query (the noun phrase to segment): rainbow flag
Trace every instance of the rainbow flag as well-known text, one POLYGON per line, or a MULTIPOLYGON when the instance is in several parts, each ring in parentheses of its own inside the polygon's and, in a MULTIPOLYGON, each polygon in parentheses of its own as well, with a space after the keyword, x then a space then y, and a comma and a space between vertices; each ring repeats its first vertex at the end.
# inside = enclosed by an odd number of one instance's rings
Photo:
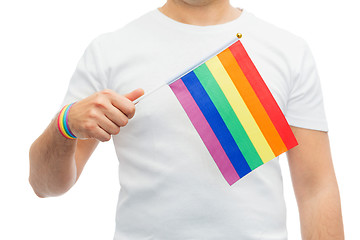
POLYGON ((216 55, 210 58, 169 84, 182 106, 226 181, 231 185, 253 170, 297 145, 297 141, 285 117, 257 69, 238 38, 236 41, 216 55))

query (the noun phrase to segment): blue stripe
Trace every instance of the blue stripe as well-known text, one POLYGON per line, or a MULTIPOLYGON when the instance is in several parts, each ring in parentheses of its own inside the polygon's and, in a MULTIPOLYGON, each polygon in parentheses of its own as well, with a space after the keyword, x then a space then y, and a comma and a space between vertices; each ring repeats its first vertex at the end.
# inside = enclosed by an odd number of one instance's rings
POLYGON ((63 118, 63 125, 66 132, 70 137, 75 138, 76 138, 73 134, 68 127, 67 122, 67 118, 68 112, 70 108, 73 104, 73 103, 69 105, 68 105, 65 111, 63 118))
POLYGON ((235 141, 212 101, 211 100, 206 91, 193 71, 192 71, 187 74, 181 78, 190 93, 199 107, 219 141, 231 162, 240 177, 244 176, 251 171, 251 170, 235 141))

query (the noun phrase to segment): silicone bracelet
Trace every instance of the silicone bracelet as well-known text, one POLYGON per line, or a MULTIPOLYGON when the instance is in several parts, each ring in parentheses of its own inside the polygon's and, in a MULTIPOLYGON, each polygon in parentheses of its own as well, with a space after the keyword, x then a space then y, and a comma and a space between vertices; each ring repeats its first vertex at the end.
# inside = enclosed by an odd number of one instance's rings
POLYGON ((58 116, 57 122, 58 128, 60 132, 65 138, 70 139, 76 139, 76 136, 71 132, 67 122, 67 118, 70 107, 75 103, 70 103, 72 104, 65 105, 60 112, 58 116))

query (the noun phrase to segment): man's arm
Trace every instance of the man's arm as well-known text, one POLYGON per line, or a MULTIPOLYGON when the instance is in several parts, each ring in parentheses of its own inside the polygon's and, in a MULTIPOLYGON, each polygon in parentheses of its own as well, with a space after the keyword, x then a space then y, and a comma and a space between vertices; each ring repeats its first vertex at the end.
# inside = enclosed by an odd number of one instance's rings
POLYGON ((79 138, 86 138, 86 140, 74 139, 68 139, 62 136, 57 127, 56 118, 54 118, 46 129, 32 145, 29 152, 30 168, 29 181, 35 193, 40 197, 58 196, 68 191, 76 182, 80 175, 85 164, 100 141, 107 141, 111 139, 111 135, 118 134, 121 127, 125 126, 135 113, 135 106, 133 101, 145 93, 142 89, 137 89, 123 96, 121 96, 110 90, 105 90, 94 94, 74 104, 68 114, 68 124, 73 133, 79 138))
POLYGON ((292 180, 299 211, 301 227, 302 239, 307 240, 329 239, 336 240, 344 239, 344 235, 339 192, 331 156, 330 145, 327 132, 313 130, 291 126, 291 128, 299 144, 299 145, 288 151, 287 154, 292 180))
POLYGON ((37 196, 42 197, 58 196, 69 190, 75 183, 79 177, 85 164, 96 147, 99 141, 95 139, 83 140, 73 140, 67 139, 62 136, 57 128, 56 118, 54 118, 46 129, 32 145, 29 152, 30 166, 30 170, 29 181, 33 189, 37 196))

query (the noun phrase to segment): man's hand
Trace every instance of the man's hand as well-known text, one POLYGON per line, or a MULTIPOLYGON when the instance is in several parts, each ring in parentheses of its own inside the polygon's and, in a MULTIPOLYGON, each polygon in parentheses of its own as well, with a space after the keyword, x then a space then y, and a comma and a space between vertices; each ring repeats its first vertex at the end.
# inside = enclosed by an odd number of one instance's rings
POLYGON ((71 130, 79 139, 74 140, 63 137, 60 133, 58 129, 56 118, 54 118, 46 129, 32 145, 29 152, 30 166, 30 170, 29 181, 35 193, 40 197, 58 196, 69 190, 77 181, 87 161, 96 147, 99 141, 106 141, 110 139, 111 135, 119 133, 121 127, 125 126, 135 113, 135 105, 131 102, 145 93, 142 89, 137 89, 123 96, 121 96, 110 90, 105 90, 94 94, 72 105, 68 113, 68 123, 71 130), (80 138, 91 138, 84 140, 80 138))
POLYGON ((80 101, 73 104, 68 114, 68 125, 75 136, 81 139, 93 138, 103 142, 111 140, 111 135, 115 135, 119 133, 120 127, 124 127, 135 114, 135 105, 132 101, 138 98, 144 94, 143 89, 139 88, 123 96, 118 94, 111 90, 104 90, 96 93, 80 101))

